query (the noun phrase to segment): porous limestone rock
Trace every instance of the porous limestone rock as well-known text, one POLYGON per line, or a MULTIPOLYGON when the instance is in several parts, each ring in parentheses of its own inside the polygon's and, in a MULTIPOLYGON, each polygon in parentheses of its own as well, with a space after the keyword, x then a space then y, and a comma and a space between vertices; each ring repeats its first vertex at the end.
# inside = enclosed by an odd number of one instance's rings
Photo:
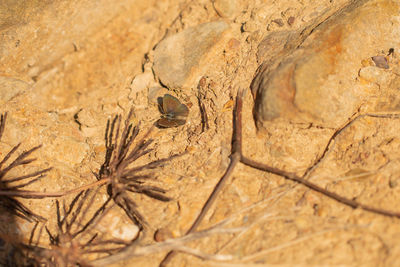
POLYGON ((226 18, 232 17, 238 12, 239 8, 238 9, 239 5, 238 0, 214 0, 213 3, 214 8, 218 14, 220 16, 226 18))
POLYGON ((202 69, 202 66, 208 63, 207 59, 214 55, 213 51, 222 41, 225 34, 229 30, 229 25, 223 21, 218 21, 201 24, 195 27, 189 28, 177 34, 170 36, 158 44, 155 50, 154 57, 154 64, 153 68, 160 81, 169 88, 174 89, 181 88, 192 83, 202 69))
MULTIPOLYGON (((280 51, 280 56, 270 55, 260 68, 252 84, 252 90, 256 97, 255 115, 259 128, 265 128, 269 122, 279 120, 312 123, 330 127, 337 127, 342 124, 356 111, 371 92, 365 89, 365 85, 360 83, 358 77, 362 60, 376 55, 381 51, 389 51, 390 48, 398 46, 400 21, 398 15, 400 11, 400 5, 397 1, 385 0, 377 0, 373 1, 358 1, 337 12, 324 22, 316 25, 298 46, 291 45, 289 40, 280 51)), ((293 38, 293 43, 300 39, 293 38)))

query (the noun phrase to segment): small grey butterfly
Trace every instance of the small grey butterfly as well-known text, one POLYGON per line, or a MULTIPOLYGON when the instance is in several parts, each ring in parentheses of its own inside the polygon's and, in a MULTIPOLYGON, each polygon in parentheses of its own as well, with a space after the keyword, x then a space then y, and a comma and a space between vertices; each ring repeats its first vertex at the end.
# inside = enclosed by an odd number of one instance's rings
POLYGON ((185 124, 189 111, 188 107, 180 102, 177 98, 169 94, 165 94, 161 100, 159 106, 160 111, 162 114, 161 118, 157 122, 157 126, 164 128, 177 127, 185 124))

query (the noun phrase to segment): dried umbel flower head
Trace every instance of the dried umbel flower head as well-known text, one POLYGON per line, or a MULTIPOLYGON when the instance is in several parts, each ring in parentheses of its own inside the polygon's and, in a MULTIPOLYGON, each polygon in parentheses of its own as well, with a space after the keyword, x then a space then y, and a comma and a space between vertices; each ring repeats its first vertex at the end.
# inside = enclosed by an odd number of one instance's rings
POLYGON ((117 239, 104 239, 101 234, 93 230, 94 226, 98 223, 112 206, 107 207, 111 199, 105 202, 95 211, 91 211, 97 193, 90 190, 79 192, 67 207, 65 203, 61 209, 60 203, 56 200, 57 225, 55 233, 51 233, 47 227, 45 228, 49 237, 51 248, 49 249, 43 248, 39 250, 36 245, 35 250, 36 260, 48 266, 91 266, 88 255, 92 254, 96 257, 102 255, 110 255, 119 251, 135 240, 128 242, 117 239), (90 212, 91 216, 87 218, 90 212))
POLYGON ((147 139, 154 126, 147 132, 141 140, 137 142, 135 146, 133 144, 139 133, 139 127, 128 123, 133 111, 131 110, 125 122, 124 128, 120 134, 121 116, 115 116, 112 121, 108 120, 105 137, 106 149, 105 160, 99 172, 96 176, 98 180, 105 179, 109 179, 107 191, 109 195, 114 201, 119 206, 124 210, 130 219, 142 229, 145 222, 144 218, 137 209, 137 205, 133 199, 132 193, 138 193, 162 201, 168 201, 171 199, 165 195, 166 191, 159 187, 147 184, 152 177, 146 170, 153 169, 160 166, 167 161, 177 156, 175 155, 168 158, 153 161, 149 163, 133 167, 129 166, 140 158, 152 151, 149 147, 153 140, 147 139))

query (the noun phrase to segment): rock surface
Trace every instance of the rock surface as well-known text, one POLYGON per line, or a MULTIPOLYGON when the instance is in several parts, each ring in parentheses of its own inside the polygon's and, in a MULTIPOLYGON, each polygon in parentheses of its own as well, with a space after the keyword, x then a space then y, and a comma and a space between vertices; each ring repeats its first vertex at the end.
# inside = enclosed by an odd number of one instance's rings
POLYGON ((0 92, 0 101, 4 104, 20 94, 24 92, 30 88, 30 85, 26 82, 14 78, 8 77, 0 76, 0 88, 3 88, 0 92))
POLYGON ((193 83, 193 82, 201 72, 206 64, 214 54, 211 50, 217 46, 221 50, 218 45, 226 39, 223 38, 230 26, 224 21, 218 21, 201 24, 195 27, 189 28, 181 32, 171 36, 160 42, 155 49, 154 54, 154 72, 159 78, 161 82, 169 88, 174 89, 180 89, 193 83))
MULTIPOLYGON (((358 75, 365 76, 361 63, 366 58, 371 57, 380 51, 388 52, 394 44, 393 40, 399 40, 400 36, 398 29, 400 25, 397 15, 400 10, 398 3, 391 1, 358 1, 339 11, 322 23, 318 24, 299 46, 287 55, 281 52, 279 58, 274 58, 275 62, 267 61, 266 66, 262 67, 251 88, 257 94, 256 105, 256 117, 259 126, 277 119, 283 119, 287 121, 310 123, 321 125, 325 127, 337 127, 344 123, 364 103, 371 93, 358 79, 358 75), (277 66, 271 71, 271 65, 277 66)), ((279 45, 274 45, 270 36, 265 41, 281 50, 286 49, 279 45)), ((289 41, 285 46, 294 47, 289 41)))
POLYGON ((216 11, 221 17, 228 18, 232 17, 237 14, 240 9, 239 5, 239 1, 235 0, 214 0, 213 3, 213 5, 216 11))

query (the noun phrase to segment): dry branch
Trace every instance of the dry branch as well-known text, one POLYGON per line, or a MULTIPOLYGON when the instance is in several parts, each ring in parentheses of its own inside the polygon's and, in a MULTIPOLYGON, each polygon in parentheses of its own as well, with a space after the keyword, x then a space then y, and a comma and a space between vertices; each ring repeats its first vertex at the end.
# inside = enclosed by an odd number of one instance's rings
POLYGON ((203 259, 209 259, 219 261, 224 260, 228 260, 234 257, 230 255, 210 255, 194 249, 188 248, 185 244, 189 242, 207 237, 216 234, 232 234, 240 232, 244 230, 243 227, 227 229, 222 227, 231 221, 225 221, 214 226, 208 229, 188 234, 180 238, 170 239, 163 242, 158 243, 145 246, 137 246, 136 244, 132 244, 123 251, 114 255, 105 257, 105 258, 96 260, 91 262, 94 266, 104 266, 133 258, 170 250, 172 249, 184 252, 203 259))
MULTIPOLYGON (((347 128, 356 121, 365 116, 380 118, 387 118, 400 117, 399 113, 395 115, 379 114, 371 114, 355 115, 342 127, 334 132, 320 157, 306 171, 302 178, 294 173, 292 173, 276 168, 270 166, 266 164, 260 163, 244 156, 242 152, 242 111, 244 92, 243 90, 239 89, 236 99, 236 104, 234 112, 234 119, 232 144, 231 161, 227 170, 217 184, 204 205, 200 213, 186 234, 191 233, 196 230, 196 229, 215 200, 218 194, 232 173, 235 166, 240 162, 250 167, 280 176, 303 185, 330 198, 335 200, 352 208, 360 208, 367 211, 386 216, 400 218, 400 212, 395 212, 369 206, 347 198, 343 197, 338 194, 325 189, 305 179, 323 159, 327 154, 336 137, 342 133, 347 128)), ((161 262, 159 266, 166 266, 176 252, 170 250, 161 262)))

